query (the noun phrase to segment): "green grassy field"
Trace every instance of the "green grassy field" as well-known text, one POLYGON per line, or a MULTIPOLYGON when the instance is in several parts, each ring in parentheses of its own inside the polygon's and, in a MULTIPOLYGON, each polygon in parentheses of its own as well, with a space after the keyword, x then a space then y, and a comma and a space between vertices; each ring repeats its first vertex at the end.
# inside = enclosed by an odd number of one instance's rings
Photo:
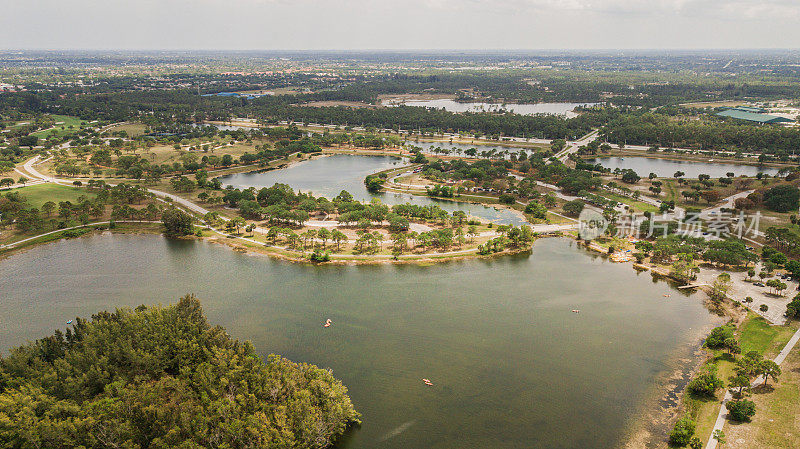
POLYGON ((38 131, 31 134, 40 138, 46 138, 51 135, 61 135, 69 133, 79 129, 81 125, 86 125, 89 123, 76 117, 60 115, 51 115, 51 116, 55 123, 54 128, 45 130, 38 131))
POLYGON ((612 193, 605 191, 598 193, 598 194, 609 199, 625 204, 634 209, 635 212, 658 212, 659 209, 655 206, 651 204, 636 200, 625 196, 612 193))
POLYGON ((25 197, 31 207, 41 208, 42 204, 48 201, 52 201, 57 204, 62 201, 67 201, 76 202, 79 196, 84 195, 90 198, 94 196, 85 189, 77 187, 64 186, 55 184, 41 184, 14 189, 9 191, 18 192, 25 197))
POLYGON ((108 129, 109 132, 124 131, 131 137, 136 137, 142 135, 145 131, 147 127, 143 124, 139 123, 131 123, 115 126, 108 129))
MULTIPOLYGON (((752 351, 756 351, 771 359, 783 348, 796 330, 796 326, 772 326, 763 318, 749 311, 748 316, 738 329, 739 340, 742 354, 752 351)), ((687 407, 689 412, 697 422, 696 434, 704 441, 708 439, 716 419, 719 408, 719 399, 711 398, 694 398, 687 394, 685 398, 687 407)), ((733 374, 735 365, 733 357, 725 352, 721 351, 711 351, 712 355, 710 363, 716 363, 718 370, 718 376, 727 383, 729 377, 733 374)), ((721 397, 725 392, 719 391, 716 396, 721 397)))

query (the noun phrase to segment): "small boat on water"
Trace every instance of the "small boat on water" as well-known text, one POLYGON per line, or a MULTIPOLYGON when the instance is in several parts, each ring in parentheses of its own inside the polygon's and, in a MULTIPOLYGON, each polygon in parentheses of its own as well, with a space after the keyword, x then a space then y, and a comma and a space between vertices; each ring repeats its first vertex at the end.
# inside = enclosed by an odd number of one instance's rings
POLYGON ((328 327, 330 327, 332 323, 331 319, 327 319, 324 325, 323 326, 327 328, 328 327))
POLYGON ((72 324, 73 320, 68 320, 66 324, 68 325, 72 324))
POLYGON ((665 297, 669 297, 672 295, 666 294, 662 295, 665 297))
POLYGON ((433 384, 429 379, 423 378, 422 380, 425 385, 429 386, 433 386, 433 384))
POLYGON ((580 310, 578 309, 573 309, 572 312, 575 313, 580 313, 580 310))

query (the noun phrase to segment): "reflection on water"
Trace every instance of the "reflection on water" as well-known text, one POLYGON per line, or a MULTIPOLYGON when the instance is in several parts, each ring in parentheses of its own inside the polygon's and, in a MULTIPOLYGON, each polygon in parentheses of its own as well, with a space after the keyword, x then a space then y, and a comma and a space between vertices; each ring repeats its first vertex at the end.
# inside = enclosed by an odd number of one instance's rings
POLYGON ((733 172, 735 176, 756 176, 759 172, 774 175, 778 173, 779 169, 774 167, 757 166, 742 164, 710 162, 684 161, 642 157, 603 157, 594 159, 588 159, 586 162, 599 163, 604 167, 612 169, 632 169, 645 178, 651 172, 660 177, 673 177, 675 172, 680 171, 685 173, 684 178, 697 178, 699 174, 707 174, 714 178, 724 177, 728 172, 733 172))
POLYGON ((354 403, 363 416, 363 425, 349 433, 340 448, 549 448, 616 449, 627 419, 634 414, 675 349, 699 338, 690 332, 708 323, 711 317, 697 298, 678 294, 665 283, 653 283, 648 273, 638 274, 626 265, 587 256, 569 240, 539 239, 531 255, 488 260, 468 260, 429 266, 401 265, 313 267, 238 253, 219 245, 198 241, 172 241, 159 236, 106 235, 56 242, 13 255, 0 263, 0 348, 1 352, 64 327, 66 320, 113 308, 171 302, 192 291, 201 299, 210 322, 221 324, 234 337, 251 340, 262 355, 276 353, 331 369, 348 387, 354 403), (427 388, 420 379, 429 377, 436 386, 427 388), (328 317, 335 323, 328 329, 321 326, 328 317))
POLYGON ((497 209, 479 204, 434 199, 429 197, 389 192, 371 193, 367 191, 363 181, 368 174, 404 165, 400 158, 389 156, 372 156, 335 154, 297 163, 284 169, 261 172, 242 173, 224 176, 220 178, 224 185, 231 185, 239 189, 253 187, 258 188, 269 187, 277 183, 285 183, 297 190, 311 192, 317 195, 333 198, 343 190, 348 190, 357 200, 366 201, 376 198, 389 205, 408 203, 423 205, 434 204, 451 213, 456 210, 462 210, 470 215, 499 223, 520 225, 527 223, 523 215, 518 212, 505 209, 497 209))
POLYGON ((461 113, 466 112, 500 112, 505 111, 523 115, 547 114, 560 115, 564 115, 570 118, 576 116, 574 109, 579 106, 592 106, 597 103, 565 103, 561 102, 553 103, 517 104, 509 103, 505 104, 495 103, 473 102, 462 103, 451 99, 434 99, 432 100, 393 100, 383 103, 388 106, 396 106, 400 104, 411 106, 425 107, 439 109, 444 109, 451 112, 461 113))

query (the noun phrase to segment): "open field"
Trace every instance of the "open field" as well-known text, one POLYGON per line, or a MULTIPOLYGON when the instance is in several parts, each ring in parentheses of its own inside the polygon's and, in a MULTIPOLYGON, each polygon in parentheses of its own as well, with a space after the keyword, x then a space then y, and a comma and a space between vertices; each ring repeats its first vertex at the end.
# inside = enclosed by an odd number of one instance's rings
POLYGON ((80 118, 76 117, 60 115, 51 115, 55 123, 53 128, 39 131, 31 134, 40 138, 46 138, 53 135, 60 136, 74 131, 78 129, 83 125, 87 125, 89 121, 81 120, 80 118))
POLYGON ((800 447, 800 424, 797 419, 800 415, 800 351, 794 350, 787 358, 782 365, 782 374, 779 382, 767 391, 756 389, 750 399, 755 402, 757 411, 750 423, 736 424, 730 423, 726 424, 725 430, 727 442, 723 447, 727 449, 748 449, 752 448, 767 449, 790 449, 800 447))
POLYGON ((76 202, 78 197, 83 195, 90 198, 95 196, 83 188, 77 187, 72 187, 48 183, 23 187, 5 191, 2 193, 13 192, 17 192, 24 196, 31 207, 41 208, 42 204, 51 201, 58 203, 64 201, 76 202))
POLYGON ((139 123, 125 123, 127 124, 118 125, 111 127, 106 130, 109 132, 115 132, 124 131, 131 137, 137 137, 144 134, 147 127, 143 124, 139 123))
MULTIPOLYGON (((762 318, 749 311, 747 316, 739 327, 738 332, 742 355, 749 351, 757 351, 767 358, 773 358, 785 345, 797 329, 797 323, 780 326, 771 326, 762 318)), ((685 397, 685 403, 688 412, 697 422, 696 434, 703 442, 708 440, 719 410, 720 399, 725 392, 721 390, 717 392, 718 398, 693 398, 688 392, 685 397)), ((719 378, 727 383, 728 379, 733 373, 735 364, 732 356, 721 350, 709 351, 709 362, 717 365, 719 378)), ((784 383, 786 379, 781 379, 780 383, 784 383)), ((761 410, 756 416, 765 411, 761 410)), ((729 428, 726 424, 726 433, 729 428)))

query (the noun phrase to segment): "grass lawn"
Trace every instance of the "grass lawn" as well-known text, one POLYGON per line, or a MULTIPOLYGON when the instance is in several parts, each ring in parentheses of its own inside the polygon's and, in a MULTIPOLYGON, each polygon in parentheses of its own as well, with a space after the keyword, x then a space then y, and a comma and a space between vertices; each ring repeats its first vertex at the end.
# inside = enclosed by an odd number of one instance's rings
MULTIPOLYGON (((756 351, 771 359, 783 348, 796 330, 796 326, 772 326, 763 318, 750 311, 748 316, 740 326, 737 332, 739 338, 742 354, 752 351, 756 351)), ((695 398, 686 393, 685 401, 689 413, 697 423, 696 434, 703 441, 707 441, 709 437, 718 413, 721 399, 724 394, 724 390, 719 390, 716 398, 695 398)), ((727 384, 729 377, 733 374, 735 365, 733 357, 723 351, 711 351, 712 356, 709 363, 716 363, 718 370, 718 376, 727 384)))
POLYGON ((611 199, 629 206, 636 212, 658 212, 659 208, 651 204, 640 201, 621 195, 605 191, 601 191, 598 195, 611 199))
POLYGON ((782 374, 779 381, 771 392, 756 392, 750 397, 756 404, 756 414, 750 423, 726 425, 725 431, 729 443, 724 446, 731 449, 740 448, 788 449, 800 447, 800 425, 798 425, 798 416, 800 416, 800 351, 795 350, 787 358, 782 365, 782 374))
POLYGON ((88 125, 88 122, 76 117, 60 115, 51 115, 51 116, 55 123, 54 128, 45 130, 38 131, 31 134, 40 138, 46 138, 51 135, 57 135, 59 136, 77 131, 81 125, 88 125))
POLYGON ((47 183, 18 188, 9 191, 18 192, 25 197, 31 207, 41 208, 44 203, 51 200, 57 204, 62 201, 70 201, 75 203, 78 197, 82 195, 89 197, 95 196, 85 189, 77 187, 73 187, 47 183))
POLYGON ((142 135, 147 127, 146 125, 139 123, 132 123, 128 124, 118 125, 108 129, 109 132, 114 132, 125 131, 131 137, 136 137, 142 135))

